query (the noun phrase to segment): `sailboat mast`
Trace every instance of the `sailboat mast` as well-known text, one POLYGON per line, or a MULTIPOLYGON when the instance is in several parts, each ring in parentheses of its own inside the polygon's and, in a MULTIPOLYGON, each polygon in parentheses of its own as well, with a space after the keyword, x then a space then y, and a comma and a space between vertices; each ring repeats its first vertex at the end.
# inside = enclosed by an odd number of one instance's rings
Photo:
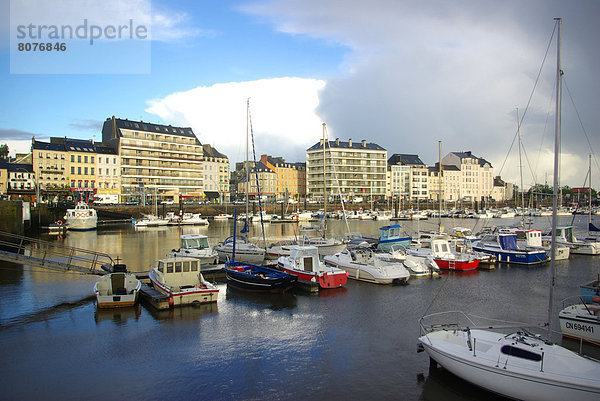
POLYGON ((590 153, 589 158, 589 203, 588 224, 588 231, 590 228, 589 224, 593 223, 592 222, 591 216, 592 210, 592 178, 591 159, 592 155, 590 153))
POLYGON ((524 225, 525 212, 524 209, 524 188, 523 184, 522 163, 522 158, 521 149, 522 145, 520 129, 520 123, 519 112, 518 108, 516 108, 517 116, 517 122, 518 126, 517 127, 519 143, 519 158, 520 178, 521 194, 522 217, 522 225, 524 225))
POLYGON ((245 223, 246 223, 245 227, 248 227, 249 200, 249 161, 248 163, 249 157, 249 99, 248 97, 247 102, 247 121, 246 144, 246 158, 245 162, 246 180, 246 208, 245 223))
POLYGON ((324 210, 323 223, 324 221, 323 236, 325 239, 326 235, 326 230, 325 223, 327 211, 327 204, 326 181, 326 174, 325 170, 326 162, 326 154, 325 150, 326 144, 326 124, 322 122, 323 132, 323 194, 324 206, 324 210))
POLYGON ((442 140, 438 141, 439 152, 438 159, 439 160, 438 165, 439 163, 438 170, 438 182, 439 186, 438 199, 439 205, 438 226, 438 230, 441 234, 441 229, 442 199, 442 166, 441 162, 442 142, 442 140))
POLYGON ((551 276, 548 313, 548 331, 547 335, 549 340, 551 339, 552 327, 553 305, 553 296, 555 281, 555 263, 556 241, 557 213, 558 177, 560 148, 561 124, 561 104, 562 82, 561 57, 561 36, 562 18, 556 18, 557 28, 557 61, 556 80, 557 80, 556 89, 555 133, 554 156, 553 197, 552 229, 551 234, 551 250, 550 248, 551 257, 550 264, 551 276))

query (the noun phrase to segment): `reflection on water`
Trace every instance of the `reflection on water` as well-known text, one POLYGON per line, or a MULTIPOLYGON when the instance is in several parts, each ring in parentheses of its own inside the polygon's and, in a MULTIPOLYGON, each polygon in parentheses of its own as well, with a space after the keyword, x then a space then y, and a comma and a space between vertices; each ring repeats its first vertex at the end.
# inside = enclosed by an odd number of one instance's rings
MULTIPOLYGON (((258 294, 229 289, 225 283, 217 283, 219 294, 217 303, 158 311, 144 305, 116 311, 97 310, 92 290, 97 277, 76 276, 2 263, 0 271, 0 354, 6 363, 0 364, 1 399, 196 399, 338 399, 353 400, 376 399, 494 399, 492 395, 458 379, 442 369, 430 372, 427 355, 416 353, 416 340, 419 335, 418 319, 424 314, 452 310, 463 310, 472 314, 505 320, 533 323, 543 322, 547 314, 549 273, 548 265, 526 266, 500 265, 493 271, 445 272, 440 279, 411 278, 407 286, 385 286, 349 280, 344 288, 323 290, 316 294, 293 292, 282 294, 258 294)), ((100 229, 96 232, 69 233, 64 244, 105 252, 124 261, 131 271, 147 271, 152 263, 178 246, 180 234, 199 233, 206 234, 213 245, 231 234, 232 222, 211 222, 209 227, 169 227, 163 230, 136 230, 130 225, 100 229)), ((559 300, 578 293, 579 285, 597 277, 600 259, 574 255, 570 261, 557 263, 555 316, 560 306, 559 300)), ((294 236, 298 229, 296 224, 265 224, 268 239, 275 240, 277 236, 294 236)), ((350 221, 350 230, 372 235, 389 222, 350 221)), ((480 227, 484 222, 469 219, 461 220, 444 219, 444 225, 449 229, 455 226, 480 227)), ((400 222, 409 231, 435 228, 437 221, 400 222)), ((329 221, 330 235, 342 235, 347 231, 343 221, 329 221)), ((261 236, 254 225, 251 237, 261 236)), ((552 329, 559 331, 557 318, 552 329)))

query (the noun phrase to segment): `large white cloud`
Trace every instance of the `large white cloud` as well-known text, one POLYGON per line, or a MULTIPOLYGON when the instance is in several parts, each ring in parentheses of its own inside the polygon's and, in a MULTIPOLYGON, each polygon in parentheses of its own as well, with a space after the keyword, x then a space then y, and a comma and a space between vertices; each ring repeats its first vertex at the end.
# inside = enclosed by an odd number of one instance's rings
POLYGON ((244 82, 232 82, 198 87, 187 91, 174 93, 163 98, 150 101, 146 111, 156 115, 170 124, 181 126, 191 126, 201 142, 210 144, 229 157, 232 162, 245 159, 246 139, 246 104, 249 97, 257 158, 264 152, 273 156, 284 156, 288 162, 304 161, 306 149, 321 138, 321 121, 315 111, 319 103, 318 92, 326 85, 322 80, 285 77, 244 82))
MULTIPOLYGON (((467 150, 492 162, 497 172, 502 168, 502 178, 519 183, 518 152, 515 146, 505 164, 505 158, 516 131, 515 107, 520 107, 523 113, 553 28, 553 17, 564 17, 563 66, 588 130, 600 125, 598 92, 600 88, 599 81, 593 80, 600 57, 600 48, 593 42, 600 34, 595 18, 600 10, 599 3, 578 3, 577 7, 558 1, 505 2, 485 1, 435 1, 421 2, 392 0, 364 1, 266 0, 244 5, 243 10, 273 25, 278 31, 294 35, 303 35, 341 43, 350 49, 344 61, 345 75, 329 78, 320 96, 319 114, 327 123, 333 136, 367 139, 382 145, 391 153, 418 153, 427 164, 437 161, 437 140, 443 140, 443 152, 467 150)), ((552 46, 538 90, 524 122, 523 142, 531 157, 538 181, 552 175, 552 159, 554 51, 552 46)), ((582 186, 589 148, 571 108, 571 114, 563 113, 563 149, 561 183, 582 186)), ((598 136, 591 143, 598 149, 598 136)))

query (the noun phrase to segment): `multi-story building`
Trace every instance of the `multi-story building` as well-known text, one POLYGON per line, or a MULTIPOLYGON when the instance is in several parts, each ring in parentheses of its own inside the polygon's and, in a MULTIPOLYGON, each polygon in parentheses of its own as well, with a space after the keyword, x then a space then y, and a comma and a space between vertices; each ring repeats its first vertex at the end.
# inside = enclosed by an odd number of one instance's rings
POLYGON ((400 195, 405 199, 416 202, 429 199, 428 182, 428 178, 429 174, 427 166, 421 160, 418 155, 410 154, 393 154, 388 161, 388 165, 393 166, 404 166, 404 169, 397 169, 398 173, 397 177, 391 176, 391 186, 397 186, 402 192, 400 195))
POLYGON ((286 163, 282 157, 274 157, 267 155, 261 155, 260 161, 266 166, 276 173, 277 177, 276 182, 276 197, 281 200, 287 198, 298 199, 298 194, 300 193, 300 189, 299 185, 303 170, 300 170, 297 163, 286 163))
POLYGON ((365 139, 355 144, 350 138, 347 142, 340 141, 338 137, 334 140, 326 143, 322 140, 306 150, 306 165, 307 197, 323 200, 324 186, 328 196, 333 196, 339 193, 347 200, 351 199, 355 196, 365 197, 375 200, 385 198, 386 188, 387 151, 379 145, 372 143, 367 143, 365 139), (322 154, 325 147, 325 156, 322 154), (325 169, 323 163, 325 157, 325 169))
POLYGON ((103 146, 103 144, 96 144, 95 148, 96 152, 96 171, 97 193, 99 195, 103 194, 120 195, 121 189, 121 172, 120 159, 116 150, 108 146, 103 146))
POLYGON ((248 162, 249 170, 248 181, 246 181, 247 176, 241 176, 237 184, 237 190, 238 196, 243 196, 246 192, 246 182, 248 182, 248 191, 249 199, 257 199, 259 195, 274 200, 276 196, 277 186, 277 173, 261 162, 248 162), (257 187, 257 181, 260 188, 257 187))
POLYGON ((198 199, 202 199, 204 190, 203 179, 203 167, 204 149, 190 127, 175 127, 136 121, 123 120, 112 117, 104 122, 102 133, 103 142, 117 150, 120 158, 121 170, 121 183, 122 201, 145 199, 155 196, 160 200, 171 200, 178 201, 180 195, 198 199))
POLYGON ((219 152, 213 147, 207 144, 203 144, 203 151, 204 158, 203 165, 203 176, 204 194, 208 199, 217 200, 221 202, 228 202, 230 198, 229 183, 229 170, 230 172, 229 161, 227 156, 219 152))
POLYGON ((39 187, 41 200, 51 200, 63 194, 70 194, 70 190, 71 186, 68 165, 69 167, 69 154, 65 148, 64 143, 57 143, 53 142, 51 137, 51 142, 36 141, 33 137, 31 149, 33 167, 39 187))
POLYGON ((31 201, 34 201, 36 190, 36 179, 32 164, 12 163, 7 163, 6 167, 7 175, 6 194, 12 199, 31 201))
POLYGON ((485 159, 474 156, 469 150, 465 152, 451 152, 442 159, 443 166, 455 166, 460 172, 460 180, 459 199, 465 201, 482 201, 491 198, 493 190, 494 181, 493 168, 491 164, 485 159))
POLYGON ((4 196, 7 194, 8 172, 8 161, 2 158, 0 158, 0 195, 4 196))
POLYGON ((97 188, 96 183, 96 151, 94 143, 89 140, 84 140, 64 138, 51 138, 51 142, 56 143, 62 143, 68 155, 68 168, 71 192, 73 196, 73 199, 88 202, 93 202, 97 188))

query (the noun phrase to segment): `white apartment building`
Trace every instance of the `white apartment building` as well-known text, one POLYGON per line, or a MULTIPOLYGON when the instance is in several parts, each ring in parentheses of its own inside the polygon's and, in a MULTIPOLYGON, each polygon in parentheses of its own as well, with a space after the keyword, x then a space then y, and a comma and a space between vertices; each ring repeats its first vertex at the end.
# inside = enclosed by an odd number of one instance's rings
MULTIPOLYGON (((443 166, 454 166, 460 173, 458 176, 458 183, 454 182, 451 188, 449 188, 449 194, 453 196, 458 195, 458 200, 469 201, 480 201, 485 199, 489 199, 492 195, 494 186, 494 177, 492 164, 484 159, 475 156, 469 151, 464 152, 451 152, 442 159, 443 166)), ((444 197, 448 200, 448 195, 444 197)))
POLYGON ((177 202, 182 195, 199 199, 203 197, 204 182, 203 165, 204 154, 202 146, 190 127, 175 127, 156 124, 112 118, 105 120, 102 131, 103 143, 116 149, 120 158, 121 170, 121 185, 122 201, 157 198, 159 200, 173 200, 177 202))
POLYGON ((228 157, 218 152, 215 148, 205 143, 203 146, 204 157, 203 166, 203 175, 204 193, 205 197, 213 201, 228 202, 230 197, 229 194, 229 172, 230 170, 228 157))
POLYGON ((418 155, 410 154, 393 154, 388 161, 388 166, 403 166, 403 169, 398 169, 398 173, 403 170, 404 174, 398 174, 397 182, 392 175, 390 184, 393 188, 394 185, 403 189, 402 199, 412 201, 429 200, 429 172, 427 167, 421 160, 418 155))
POLYGON ((346 142, 340 141, 338 137, 333 141, 327 140, 327 144, 322 140, 306 150, 306 169, 307 197, 323 200, 324 192, 324 171, 325 173, 325 188, 329 197, 341 194, 347 201, 356 196, 364 197, 365 200, 371 200, 384 199, 386 192, 387 151, 379 145, 372 143, 367 143, 365 139, 359 142, 353 142, 351 138, 346 142), (325 158, 325 170, 323 164, 324 156, 325 158), (325 146, 325 156, 322 153, 325 146))

